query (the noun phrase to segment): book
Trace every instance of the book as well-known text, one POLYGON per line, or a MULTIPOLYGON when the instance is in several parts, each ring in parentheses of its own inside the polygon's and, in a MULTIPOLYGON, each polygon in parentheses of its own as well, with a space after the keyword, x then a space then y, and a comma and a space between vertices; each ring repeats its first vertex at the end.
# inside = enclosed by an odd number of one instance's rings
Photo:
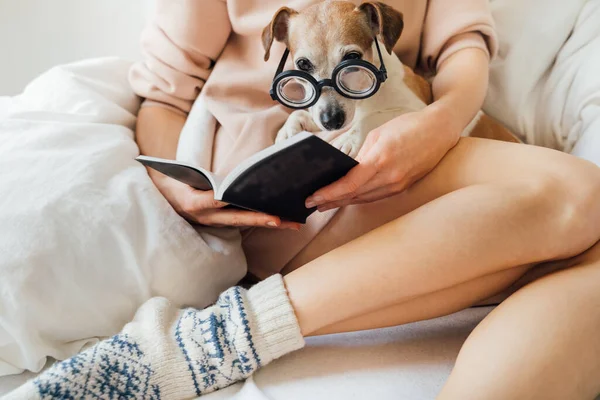
POLYGON ((228 203, 239 208, 262 212, 280 217, 285 220, 302 223, 317 209, 305 207, 305 200, 315 192, 339 179, 349 172, 358 162, 323 140, 308 132, 301 132, 288 139, 275 144, 257 153, 243 161, 226 176, 221 177, 200 167, 178 161, 145 156, 138 156, 136 160, 149 167, 200 190, 213 190, 215 199, 228 203))

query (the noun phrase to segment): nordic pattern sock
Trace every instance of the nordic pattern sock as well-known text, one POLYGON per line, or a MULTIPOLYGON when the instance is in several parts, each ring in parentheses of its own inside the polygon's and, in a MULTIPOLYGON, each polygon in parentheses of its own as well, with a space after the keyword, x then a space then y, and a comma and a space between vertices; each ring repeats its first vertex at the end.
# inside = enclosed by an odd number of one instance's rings
POLYGON ((160 298, 151 299, 139 309, 133 321, 124 327, 122 332, 67 360, 57 363, 39 376, 7 395, 6 399, 140 399, 165 400, 188 399, 228 386, 251 375, 254 371, 280 356, 303 347, 304 341, 280 274, 258 284, 249 290, 233 287, 222 294, 214 305, 203 310, 174 308, 167 300, 160 298))

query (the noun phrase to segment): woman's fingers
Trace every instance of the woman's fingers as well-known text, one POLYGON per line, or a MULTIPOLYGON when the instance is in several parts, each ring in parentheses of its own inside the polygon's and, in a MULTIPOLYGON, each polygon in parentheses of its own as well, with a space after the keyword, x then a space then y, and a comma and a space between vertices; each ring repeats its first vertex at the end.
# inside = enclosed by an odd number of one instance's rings
POLYGON ((377 188, 369 192, 357 196, 351 199, 347 199, 324 204, 318 207, 318 212, 324 212, 332 209, 339 208, 350 205, 370 203, 390 197, 402 192, 404 188, 402 184, 393 184, 377 188))
POLYGON ((316 192, 306 200, 306 207, 310 208, 333 202, 352 198, 356 196, 362 186, 376 175, 377 171, 374 166, 366 163, 358 165, 351 170, 343 177, 337 181, 321 189, 316 192))
POLYGON ((225 226, 248 227, 252 226, 274 228, 299 230, 301 224, 285 221, 281 221, 278 217, 262 213, 242 210, 228 209, 222 209, 229 204, 214 199, 214 192, 197 190, 187 185, 173 179, 166 177, 163 179, 154 180, 156 185, 167 200, 179 214, 192 222, 205 225, 218 226, 225 226))
POLYGON ((197 216, 197 220, 200 224, 215 226, 224 226, 247 227, 252 226, 277 227, 282 224, 279 218, 268 215, 250 211, 238 210, 232 210, 228 209, 209 212, 205 212, 197 216))
POLYGON ((373 202, 389 197, 393 196, 403 191, 404 187, 403 185, 398 183, 394 183, 383 187, 377 188, 368 192, 362 194, 358 196, 353 200, 352 204, 361 204, 373 202))
POLYGON ((188 186, 191 190, 181 192, 180 195, 185 197, 181 198, 182 209, 187 213, 193 215, 208 210, 223 208, 229 204, 221 201, 219 201, 214 199, 214 191, 206 191, 196 190, 188 186))
POLYGON ((194 214, 202 210, 221 208, 225 207, 227 203, 215 200, 213 191, 205 191, 197 190, 183 183, 168 177, 165 176, 153 179, 154 183, 162 194, 178 213, 194 214))
POLYGON ((333 209, 339 208, 352 204, 352 203, 354 199, 343 199, 345 200, 341 200, 335 201, 318 206, 317 210, 320 212, 325 212, 330 210, 333 209))
POLYGON ((391 174, 388 172, 380 172, 370 179, 363 185, 358 190, 353 198, 361 196, 374 190, 382 188, 390 185, 391 174))
POLYGON ((282 220, 278 217, 271 215, 252 211, 233 209, 221 209, 228 204, 214 199, 213 191, 205 191, 193 190, 187 201, 188 208, 184 210, 186 214, 192 216, 196 222, 206 225, 231 226, 240 227, 262 227, 288 229, 299 230, 299 224, 282 220))
POLYGON ((297 231, 299 231, 302 225, 299 223, 288 221, 281 221, 281 225, 277 228, 282 229, 289 229, 297 231))
POLYGON ((206 225, 215 226, 253 227, 262 227, 299 230, 299 224, 280 220, 280 218, 270 215, 251 211, 231 209, 226 209, 222 210, 215 210, 211 212, 206 212, 196 217, 198 223, 206 225))

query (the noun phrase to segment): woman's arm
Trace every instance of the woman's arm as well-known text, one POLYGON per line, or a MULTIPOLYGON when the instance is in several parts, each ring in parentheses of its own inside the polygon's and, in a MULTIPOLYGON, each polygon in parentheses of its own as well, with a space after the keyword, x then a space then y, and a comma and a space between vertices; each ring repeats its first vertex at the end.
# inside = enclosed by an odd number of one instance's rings
POLYGON ((132 88, 137 94, 145 99, 144 106, 159 105, 163 107, 170 107, 183 113, 187 113, 203 87, 212 70, 212 66, 223 50, 231 32, 231 27, 226 2, 222 0, 156 0, 156 7, 153 19, 145 28, 141 37, 141 43, 144 56, 144 60, 133 65, 130 71, 129 78, 132 88))
POLYGON ((434 98, 434 102, 426 108, 426 112, 430 112, 438 118, 442 119, 448 124, 452 142, 456 142, 464 129, 472 120, 480 110, 483 104, 488 87, 489 71, 489 55, 478 48, 465 48, 446 59, 438 68, 438 72, 433 81, 432 87, 434 98))
POLYGON ((136 130, 136 141, 142 154, 151 156, 171 159, 175 158, 180 133, 186 120, 186 116, 169 108, 157 107, 144 107, 139 111, 136 130))
MULTIPOLYGON (((226 2, 222 0, 157 0, 155 18, 142 33, 142 45, 146 59, 134 65, 130 72, 130 83, 137 94, 146 99, 138 117, 136 140, 142 154, 171 159, 175 158, 180 133, 193 103, 202 89, 214 63, 224 48, 231 31, 226 2)), ((199 191, 148 168, 149 174, 157 188, 178 213, 195 223, 217 226, 259 226, 298 229, 298 224, 282 222, 280 218, 260 213, 230 209, 221 209, 227 204, 214 200, 213 191, 199 191)))
POLYGON ((486 52, 478 48, 464 48, 451 55, 438 66, 438 73, 433 81, 434 102, 421 111, 405 114, 390 121, 369 133, 366 141, 357 158, 361 162, 342 179, 318 191, 307 200, 307 206, 318 206, 320 211, 352 204, 367 203, 391 196, 402 191, 431 171, 444 156, 458 141, 462 132, 480 110, 487 90, 489 57, 486 52))

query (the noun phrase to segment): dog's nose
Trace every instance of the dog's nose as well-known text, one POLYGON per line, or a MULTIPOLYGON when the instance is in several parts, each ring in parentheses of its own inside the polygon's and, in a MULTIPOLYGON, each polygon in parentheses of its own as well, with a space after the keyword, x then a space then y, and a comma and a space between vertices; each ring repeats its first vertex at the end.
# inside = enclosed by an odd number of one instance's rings
POLYGON ((332 107, 323 111, 320 115, 320 119, 323 127, 330 131, 340 129, 344 125, 345 119, 345 113, 342 109, 332 107))

